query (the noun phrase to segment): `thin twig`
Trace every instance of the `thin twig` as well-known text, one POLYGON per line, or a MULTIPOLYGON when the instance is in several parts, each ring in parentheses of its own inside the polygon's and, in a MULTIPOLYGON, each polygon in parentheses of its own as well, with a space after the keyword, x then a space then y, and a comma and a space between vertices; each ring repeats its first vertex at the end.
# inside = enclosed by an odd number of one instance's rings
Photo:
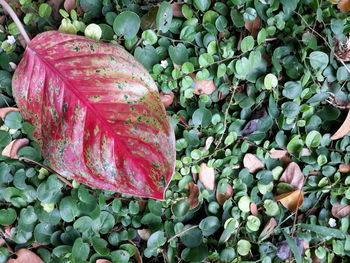
POLYGON ((350 73, 350 69, 349 68, 341 58, 335 53, 333 48, 330 45, 326 39, 319 33, 310 26, 307 22, 299 13, 294 11, 294 13, 298 15, 311 31, 322 39, 337 59, 345 68, 348 72, 349 73, 350 73))
POLYGON ((34 160, 25 157, 21 157, 20 156, 19 161, 24 161, 32 163, 40 166, 44 168, 50 172, 57 175, 57 178, 72 188, 74 188, 73 187, 72 183, 67 180, 61 175, 57 172, 51 168, 34 160))
POLYGON ((168 243, 169 243, 174 239, 188 231, 198 227, 198 225, 194 225, 190 227, 183 230, 176 234, 172 237, 169 239, 168 238, 168 243))
POLYGON ((10 6, 5 0, 0 0, 0 3, 4 9, 8 12, 11 17, 19 30, 24 39, 27 44, 31 41, 26 31, 25 30, 23 25, 16 14, 10 6))

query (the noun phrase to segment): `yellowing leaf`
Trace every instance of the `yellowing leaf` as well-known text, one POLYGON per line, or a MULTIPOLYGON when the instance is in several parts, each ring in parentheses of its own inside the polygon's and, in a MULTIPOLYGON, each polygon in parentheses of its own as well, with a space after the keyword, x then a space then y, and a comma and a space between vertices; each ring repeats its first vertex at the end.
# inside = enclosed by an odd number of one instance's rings
POLYGON ((302 189, 302 188, 304 184, 304 175, 303 175, 301 170, 297 163, 293 162, 291 162, 287 167, 280 178, 280 179, 281 182, 285 182, 291 185, 296 189, 302 189))
POLYGON ((244 167, 248 169, 250 173, 254 173, 259 170, 264 168, 264 164, 254 155, 249 153, 247 153, 244 157, 243 161, 244 167))
POLYGON ((204 163, 203 162, 200 166, 199 175, 199 179, 200 181, 207 190, 214 190, 215 184, 215 176, 214 169, 213 167, 209 167, 204 163))
POLYGON ((339 219, 343 218, 349 215, 350 213, 350 205, 347 205, 337 204, 333 206, 331 211, 333 216, 339 219))
POLYGON ((350 10, 350 0, 340 0, 338 4, 337 5, 338 9, 342 12, 349 12, 350 10))
POLYGON ((341 138, 348 134, 350 131, 350 111, 349 111, 345 120, 341 126, 333 136, 332 134, 331 140, 336 140, 341 138))
POLYGON ((282 202, 281 203, 282 205, 291 211, 294 212, 303 204, 304 199, 304 195, 302 191, 298 189, 292 192, 286 193, 279 195, 276 197, 276 201, 282 202))
POLYGON ((2 155, 13 159, 19 159, 19 157, 17 155, 18 150, 22 147, 28 145, 29 141, 27 138, 23 138, 21 139, 17 139, 13 140, 10 144, 5 147, 2 152, 2 155))

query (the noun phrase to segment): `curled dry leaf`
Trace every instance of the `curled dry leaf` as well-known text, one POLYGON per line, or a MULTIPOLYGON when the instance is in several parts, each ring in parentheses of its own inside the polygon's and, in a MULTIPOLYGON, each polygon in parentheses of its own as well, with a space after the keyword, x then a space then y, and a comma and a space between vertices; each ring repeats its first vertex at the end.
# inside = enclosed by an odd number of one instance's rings
POLYGON ((200 181, 207 190, 214 190, 215 184, 215 176, 214 169, 213 167, 209 167, 204 163, 203 162, 200 166, 199 175, 199 179, 200 181))
POLYGON ((275 218, 271 218, 265 226, 260 234, 260 236, 263 240, 268 238, 273 232, 273 231, 277 225, 277 220, 276 222, 275 218))
POLYGON ((349 215, 350 213, 350 205, 347 205, 337 204, 332 207, 331 212, 334 217, 340 219, 345 217, 349 215))
POLYGON ((250 205, 250 211, 252 215, 257 216, 258 216, 259 212, 258 211, 257 205, 256 204, 252 202, 250 205))
POLYGON ((168 107, 169 106, 173 103, 174 98, 174 94, 175 93, 171 92, 167 94, 162 92, 159 94, 162 104, 163 102, 164 107, 168 107))
POLYGON ((134 246, 135 250, 134 256, 133 256, 136 262, 139 263, 143 263, 143 259, 142 259, 141 255, 137 246, 132 240, 128 240, 130 244, 134 246))
POLYGON ((173 11, 173 16, 176 17, 183 17, 182 8, 182 4, 180 3, 174 3, 172 4, 171 4, 173 11))
POLYGON ((303 175, 301 170, 297 163, 293 162, 291 162, 287 167, 280 178, 280 181, 283 182, 287 183, 291 185, 296 189, 302 189, 302 188, 304 184, 304 175, 303 175))
POLYGON ((290 155, 288 152, 289 151, 283 150, 274 150, 274 151, 270 153, 270 158, 277 159, 281 160, 283 163, 287 164, 291 162, 290 155))
POLYGON ((346 163, 348 164, 340 164, 339 167, 339 171, 342 173, 349 173, 350 171, 350 163, 346 163))
POLYGON ((188 185, 189 195, 188 200, 189 198, 190 208, 191 209, 192 209, 198 206, 199 202, 198 199, 200 192, 199 188, 195 183, 191 182, 188 185))
POLYGON ((350 0, 340 0, 337 5, 338 9, 342 12, 349 12, 350 10, 350 0))
POLYGON ((193 73, 189 74, 189 75, 194 81, 195 85, 194 90, 194 94, 199 95, 204 94, 208 95, 212 94, 215 90, 215 88, 216 88, 213 80, 203 80, 199 81, 196 79, 196 75, 193 73))
POLYGON ((148 240, 148 239, 150 236, 152 232, 150 229, 138 229, 137 232, 139 236, 140 236, 142 240, 148 240))
POLYGON ((217 201, 220 205, 223 205, 227 199, 228 201, 228 199, 233 196, 233 187, 229 184, 227 184, 227 187, 225 192, 224 193, 220 193, 217 189, 216 193, 216 197, 217 201))
POLYGON ((334 135, 332 135, 330 139, 332 140, 336 140, 341 138, 348 134, 350 131, 350 109, 345 120, 341 126, 334 135))
POLYGON ((17 139, 13 140, 10 144, 5 147, 2 152, 2 155, 13 159, 19 159, 17 153, 21 147, 25 146, 29 144, 29 140, 27 138, 23 138, 21 139, 17 139))
POLYGON ((100 259, 96 260, 96 263, 113 263, 111 261, 104 259, 100 259))
POLYGON ((44 263, 44 262, 41 258, 31 251, 27 249, 20 249, 15 253, 17 257, 16 259, 10 259, 6 262, 9 263, 44 263))
POLYGON ((250 173, 254 173, 264 168, 264 166, 263 162, 254 155, 249 153, 246 153, 243 160, 244 167, 248 169, 250 173))
POLYGON ((76 0, 65 0, 64 5, 64 9, 68 12, 72 11, 71 10, 76 8, 76 0))
POLYGON ((7 114, 11 112, 19 112, 19 109, 18 108, 10 107, 4 107, 6 108, 1 108, 0 111, 0 116, 3 120, 7 114))
POLYGON ((292 192, 285 193, 277 196, 275 200, 281 202, 282 205, 291 211, 294 212, 303 204, 304 199, 304 195, 302 191, 298 189, 292 192))
POLYGON ((251 22, 245 21, 245 28, 250 32, 253 37, 255 37, 258 33, 261 27, 261 19, 258 15, 255 20, 251 22))

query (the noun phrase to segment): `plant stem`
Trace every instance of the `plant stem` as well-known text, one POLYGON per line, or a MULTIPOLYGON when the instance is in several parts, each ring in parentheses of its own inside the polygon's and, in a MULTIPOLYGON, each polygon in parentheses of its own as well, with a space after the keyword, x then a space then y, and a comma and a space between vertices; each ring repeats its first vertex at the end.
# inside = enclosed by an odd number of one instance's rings
POLYGON ((24 39, 27 44, 31 41, 26 31, 25 30, 23 25, 16 14, 10 6, 5 0, 0 0, 0 3, 3 8, 7 11, 13 20, 20 32, 24 39))
POLYGON ((168 243, 179 236, 188 231, 198 227, 198 225, 194 225, 181 231, 172 237, 168 240, 168 243))

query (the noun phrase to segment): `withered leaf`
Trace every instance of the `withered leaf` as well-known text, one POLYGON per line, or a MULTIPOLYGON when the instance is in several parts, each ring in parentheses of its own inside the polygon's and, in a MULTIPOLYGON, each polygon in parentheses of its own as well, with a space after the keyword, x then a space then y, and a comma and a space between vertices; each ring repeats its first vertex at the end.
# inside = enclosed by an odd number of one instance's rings
POLYGON ((200 192, 199 188, 195 183, 191 182, 188 185, 189 195, 188 200, 189 198, 190 208, 191 209, 192 209, 198 206, 199 202, 198 199, 200 192))
POLYGON ((263 162, 254 155, 250 153, 246 153, 243 159, 243 161, 244 167, 248 169, 250 173, 254 173, 264 168, 264 166, 263 162))
POLYGON ((348 134, 350 131, 350 109, 345 120, 341 126, 334 135, 332 135, 330 139, 332 140, 336 140, 341 138, 348 134))
POLYGON ((256 203, 253 203, 253 201, 250 205, 250 211, 252 215, 257 216, 259 215, 258 209, 256 203))
POLYGON ((281 183, 282 182, 285 182, 291 185, 296 189, 302 189, 302 188, 304 184, 304 176, 298 164, 294 162, 290 162, 280 178, 281 183))
POLYGON ((337 204, 333 206, 331 210, 333 216, 336 218, 340 219, 345 217, 349 215, 350 213, 350 205, 347 205, 337 204))
POLYGON ((261 27, 261 18, 258 16, 257 16, 254 21, 251 22, 245 21, 245 28, 250 32, 253 37, 255 37, 258 33, 261 27))
POLYGON ((166 107, 170 106, 173 102, 174 98, 174 94, 173 92, 167 93, 160 92, 160 94, 159 95, 162 102, 164 106, 165 107, 166 107))
POLYGON ((150 236, 152 232, 150 229, 138 229, 137 232, 139 236, 140 236, 142 240, 148 240, 148 239, 150 236))
POLYGON ((23 138, 21 139, 17 139, 13 140, 10 144, 5 147, 2 152, 2 155, 13 159, 19 159, 17 153, 21 147, 25 146, 29 144, 29 140, 27 138, 23 138))
POLYGON ((111 263, 111 261, 104 259, 100 259, 96 260, 96 263, 111 263))
POLYGON ((350 10, 350 0, 340 0, 337 5, 338 9, 342 12, 349 12, 350 10))
MULTIPOLYGON (((277 255, 281 260, 285 260, 289 258, 291 255, 291 249, 287 241, 282 241, 277 244, 277 255)), ((301 255, 305 254, 304 253, 304 241, 301 239, 297 238, 293 238, 296 243, 298 249, 301 255)))
POLYGON ((203 80, 199 81, 196 79, 196 75, 193 73, 189 74, 189 75, 194 81, 195 85, 194 90, 194 94, 199 95, 204 94, 208 95, 212 94, 215 90, 215 88, 216 88, 213 80, 203 80))
POLYGON ((273 231, 277 225, 277 220, 276 222, 275 218, 270 218, 270 219, 263 229, 262 232, 261 232, 259 237, 263 239, 263 240, 268 238, 273 232, 273 231))
POLYGON ((339 171, 342 173, 349 173, 350 171, 350 163, 345 163, 347 164, 340 164, 339 167, 339 171))
POLYGON ((304 195, 302 191, 298 189, 292 192, 285 193, 277 196, 275 200, 281 202, 282 205, 291 211, 294 212, 303 204, 304 199, 304 195))
POLYGON ((282 160, 281 161, 286 164, 291 162, 290 155, 287 150, 275 150, 270 153, 270 158, 282 160))
POLYGON ((44 263, 44 261, 38 256, 33 252, 27 249, 23 249, 25 248, 19 250, 15 253, 17 257, 16 259, 10 259, 6 262, 9 263, 44 263))
POLYGON ((227 187, 225 192, 224 193, 220 193, 217 189, 216 193, 216 197, 217 201, 220 205, 223 205, 227 199, 228 201, 228 199, 233 196, 233 187, 229 184, 227 184, 227 187))
POLYGON ((209 167, 204 163, 203 162, 200 166, 199 175, 199 180, 207 190, 214 190, 215 186, 215 174, 214 169, 213 167, 209 167))
POLYGON ((183 17, 182 9, 182 5, 184 4, 178 3, 175 3, 171 4, 173 11, 173 16, 176 17, 183 17))
POLYGON ((248 122, 244 127, 241 132, 241 135, 244 136, 248 135, 256 131, 258 127, 259 119, 255 119, 248 121, 248 122))

